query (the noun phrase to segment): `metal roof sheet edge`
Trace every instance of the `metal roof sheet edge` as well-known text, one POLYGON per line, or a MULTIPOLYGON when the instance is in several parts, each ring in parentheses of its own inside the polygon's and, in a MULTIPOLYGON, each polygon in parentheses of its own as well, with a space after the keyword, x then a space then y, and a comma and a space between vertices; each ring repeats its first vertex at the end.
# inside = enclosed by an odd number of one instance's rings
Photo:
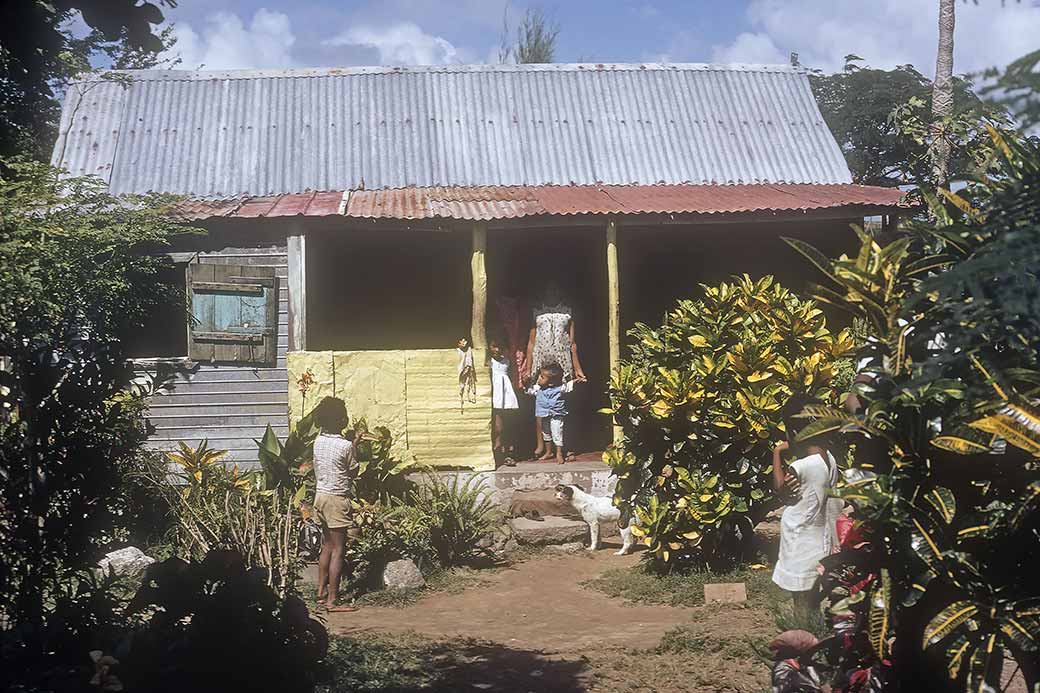
POLYGON ((654 71, 679 71, 756 72, 798 74, 809 74, 806 67, 780 64, 732 63, 645 63, 553 63, 513 65, 472 64, 326 67, 322 68, 295 68, 223 70, 111 70, 80 75, 76 82, 88 82, 111 79, 113 75, 126 75, 137 80, 160 81, 189 81, 219 79, 293 78, 311 78, 382 74, 539 72, 654 71))

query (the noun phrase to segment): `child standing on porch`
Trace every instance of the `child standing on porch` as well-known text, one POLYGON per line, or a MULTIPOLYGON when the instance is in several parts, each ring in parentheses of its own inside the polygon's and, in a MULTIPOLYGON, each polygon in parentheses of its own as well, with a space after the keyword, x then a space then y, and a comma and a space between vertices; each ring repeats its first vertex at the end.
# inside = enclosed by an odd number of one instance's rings
POLYGON ((491 339, 489 346, 492 392, 492 434, 493 450, 496 460, 501 457, 504 466, 515 466, 515 450, 512 438, 513 426, 509 426, 508 442, 506 442, 506 418, 511 425, 519 405, 510 374, 511 365, 503 347, 503 339, 491 339))
POLYGON ((542 439, 545 445, 545 453, 537 459, 541 461, 551 460, 554 456, 558 464, 565 464, 565 444, 564 423, 568 413, 566 395, 572 392, 575 384, 579 382, 585 382, 584 376, 564 382, 564 372, 559 364, 553 363, 540 368, 536 383, 527 391, 535 396, 535 416, 541 421, 542 439))

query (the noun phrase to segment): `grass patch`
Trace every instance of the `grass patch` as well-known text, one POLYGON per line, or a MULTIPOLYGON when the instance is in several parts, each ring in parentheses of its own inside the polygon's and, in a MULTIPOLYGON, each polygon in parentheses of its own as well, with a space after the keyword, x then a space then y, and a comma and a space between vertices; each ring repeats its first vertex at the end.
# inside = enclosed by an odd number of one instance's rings
POLYGON ((744 660, 761 657, 760 645, 747 636, 719 636, 710 632, 702 632, 688 626, 681 626, 664 633, 659 646, 649 651, 654 654, 661 655, 688 654, 702 654, 717 655, 733 659, 744 660))
POLYGON ((426 641, 416 636, 396 635, 392 638, 370 636, 358 638, 333 637, 330 642, 329 653, 326 661, 331 682, 317 687, 318 693, 345 693, 356 691, 417 690, 428 686, 435 679, 429 665, 432 646, 426 641))
POLYGON ((414 604, 431 592, 444 592, 452 594, 456 594, 484 582, 479 570, 463 568, 438 570, 426 577, 427 584, 424 588, 395 590, 380 590, 367 593, 358 597, 356 603, 360 605, 395 608, 403 608, 414 604))
POLYGON ((804 616, 794 613, 793 606, 790 599, 786 601, 773 603, 769 607, 779 632, 790 630, 803 630, 812 633, 822 639, 832 634, 822 611, 816 611, 804 616))
POLYGON ((682 574, 658 575, 644 563, 635 567, 609 570, 600 576, 582 583, 584 587, 598 590, 614 598, 620 598, 633 603, 692 607, 704 605, 704 585, 712 583, 726 583, 745 582, 749 604, 753 606, 761 606, 775 603, 785 597, 785 593, 773 583, 768 570, 754 571, 744 567, 724 573, 698 571, 682 574))

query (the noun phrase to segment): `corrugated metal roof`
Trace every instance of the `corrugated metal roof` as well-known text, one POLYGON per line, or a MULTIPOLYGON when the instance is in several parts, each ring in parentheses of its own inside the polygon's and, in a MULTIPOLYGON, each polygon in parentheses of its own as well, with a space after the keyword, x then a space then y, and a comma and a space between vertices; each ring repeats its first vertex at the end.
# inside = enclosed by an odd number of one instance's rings
POLYGON ((299 216, 345 216, 351 218, 409 220, 435 219, 496 220, 542 215, 611 214, 729 214, 768 211, 780 212, 848 208, 869 214, 902 207, 903 194, 899 189, 857 185, 760 184, 721 186, 686 185, 634 186, 449 187, 409 188, 391 190, 293 194, 231 200, 193 201, 180 206, 179 213, 186 218, 197 219, 216 217, 241 218, 299 216))
POLYGON ((157 191, 209 199, 319 191, 444 186, 645 185, 666 184, 851 183, 848 168, 815 103, 805 69, 786 66, 677 64, 603 65, 572 64, 215 72, 171 71, 130 71, 127 80, 92 79, 74 84, 68 92, 52 162, 74 173, 103 176, 114 193, 157 191))

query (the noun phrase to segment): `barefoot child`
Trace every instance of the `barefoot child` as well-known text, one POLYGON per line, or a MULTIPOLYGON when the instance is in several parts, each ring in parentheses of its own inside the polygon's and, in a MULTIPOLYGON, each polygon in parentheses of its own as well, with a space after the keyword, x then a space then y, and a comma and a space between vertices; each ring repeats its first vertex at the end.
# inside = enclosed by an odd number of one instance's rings
POLYGON ((568 414, 565 395, 573 391, 576 382, 585 382, 584 376, 563 383, 563 369, 557 364, 553 363, 545 366, 539 370, 537 382, 527 391, 535 396, 535 416, 541 420, 542 436, 546 448, 544 454, 537 459, 544 461, 555 458, 558 464, 565 464, 564 420, 568 414))
POLYGON ((351 498, 354 476, 358 470, 353 443, 341 435, 349 420, 345 403, 340 398, 326 397, 314 408, 313 419, 321 431, 314 443, 313 458, 316 481, 316 493, 313 506, 316 519, 322 530, 322 543, 318 566, 318 601, 324 603, 328 611, 356 611, 354 607, 337 605, 339 588, 348 533, 353 526, 351 498))
POLYGON ((519 407, 516 395, 510 375, 510 364, 500 339, 492 339, 489 345, 492 391, 492 433, 493 451, 496 459, 502 457, 504 466, 515 466, 514 447, 511 441, 507 444, 504 440, 505 418, 512 419, 519 407))
POLYGON ((798 398, 787 405, 788 414, 784 416, 788 440, 777 445, 773 452, 773 483, 778 492, 791 481, 797 489, 797 500, 783 511, 781 522, 781 536, 779 556, 773 575, 774 583, 792 593, 796 615, 807 617, 812 609, 812 590, 818 576, 819 561, 831 553, 836 543, 836 521, 841 512, 842 501, 828 497, 828 493, 838 483, 839 473, 836 461, 822 443, 800 443, 795 441, 796 432, 807 424, 806 420, 794 418, 809 401, 798 398), (784 472, 781 455, 788 450, 797 458, 789 465, 790 473, 784 472))

